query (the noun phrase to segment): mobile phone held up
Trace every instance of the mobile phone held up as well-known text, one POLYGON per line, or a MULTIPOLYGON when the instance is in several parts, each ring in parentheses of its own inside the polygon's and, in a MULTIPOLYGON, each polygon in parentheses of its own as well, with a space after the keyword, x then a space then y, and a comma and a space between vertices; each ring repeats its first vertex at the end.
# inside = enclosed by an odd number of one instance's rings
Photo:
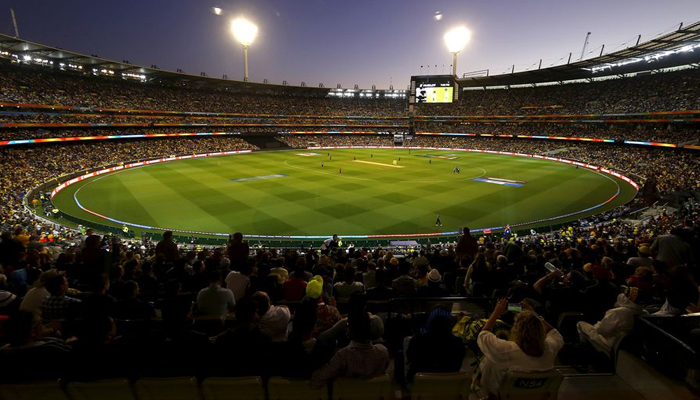
POLYGON ((518 313, 522 311, 522 307, 520 303, 508 303, 507 310, 507 311, 511 312, 518 313))

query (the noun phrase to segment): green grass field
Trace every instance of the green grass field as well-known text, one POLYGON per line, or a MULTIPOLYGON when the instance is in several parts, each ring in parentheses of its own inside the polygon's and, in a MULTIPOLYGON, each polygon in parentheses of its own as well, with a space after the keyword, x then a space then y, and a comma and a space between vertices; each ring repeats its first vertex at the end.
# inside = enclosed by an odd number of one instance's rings
MULTIPOLYGON (((604 206, 557 221, 577 219, 609 209, 629 201, 635 194, 634 189, 623 181, 586 169, 555 162, 527 158, 455 151, 372 149, 344 149, 340 150, 304 150, 265 152, 184 160, 125 170, 80 182, 61 191, 54 199, 54 204, 64 212, 90 221, 121 226, 119 222, 110 222, 82 210, 76 203, 76 199, 85 208, 118 221, 169 229, 218 233, 242 232, 246 234, 269 235, 327 236, 336 232, 342 236, 408 234, 455 231, 466 225, 473 229, 531 222, 584 210, 602 203, 619 193, 615 199, 604 206), (472 180, 487 177, 523 181, 521 188, 472 180), (441 212, 443 227, 435 227, 437 212, 441 212), (461 167, 461 174, 452 173, 455 166, 461 167), (302 153, 316 153, 307 157, 302 153)), ((543 221, 528 226, 552 225, 554 221, 543 221)))

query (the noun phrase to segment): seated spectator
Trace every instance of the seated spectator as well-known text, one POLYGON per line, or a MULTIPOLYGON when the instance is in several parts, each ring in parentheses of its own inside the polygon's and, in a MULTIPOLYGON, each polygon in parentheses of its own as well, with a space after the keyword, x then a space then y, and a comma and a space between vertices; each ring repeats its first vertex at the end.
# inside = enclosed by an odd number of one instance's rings
POLYGON ((376 264, 373 262, 367 262, 367 270, 362 273, 362 278, 363 284, 366 290, 376 287, 377 283, 376 282, 376 264))
POLYGON ((182 287, 180 282, 174 279, 166 282, 165 285, 165 289, 164 298, 160 301, 159 306, 161 310, 161 317, 164 322, 172 322, 176 326, 180 326, 185 324, 192 310, 193 306, 192 296, 189 294, 181 294, 182 287))
POLYGON ((633 266, 638 267, 651 267, 653 260, 651 256, 651 251, 649 247, 645 245, 641 245, 638 249, 637 255, 628 259, 626 263, 633 266))
POLYGON ((38 368, 36 363, 47 362, 60 362, 66 360, 70 354, 70 347, 66 346, 62 340, 58 339, 45 337, 45 332, 40 316, 31 312, 19 311, 7 319, 3 327, 8 344, 0 348, 0 358, 3 362, 3 372, 0 376, 0 380, 10 383, 15 383, 23 381, 34 381, 48 379, 55 379, 61 377, 64 370, 60 368, 38 368))
POLYGON ((410 339, 407 351, 407 378, 410 383, 417 372, 436 373, 459 372, 466 353, 466 348, 461 338, 455 336, 452 332, 453 323, 450 311, 440 308, 435 308, 429 315, 426 324, 421 331, 410 339))
POLYGON ((92 278, 90 283, 91 293, 84 298, 82 304, 83 314, 85 318, 91 318, 99 316, 113 316, 116 309, 117 301, 110 295, 108 293, 110 286, 109 278, 105 275, 99 275, 92 278))
POLYGON ((343 272, 343 281, 334 284, 333 291, 335 297, 339 300, 344 301, 348 300, 351 294, 357 292, 364 292, 364 287, 363 283, 355 281, 355 271, 351 266, 346 266, 343 272))
POLYGON ((339 311, 334 305, 328 304, 332 299, 328 299, 323 292, 324 279, 320 275, 316 275, 312 280, 310 280, 306 288, 306 296, 304 300, 309 299, 313 300, 316 304, 315 317, 316 323, 312 331, 313 337, 316 337, 337 323, 341 318, 339 311))
POLYGON ((291 318, 290 312, 288 306, 276 306, 271 304, 267 293, 263 292, 257 292, 252 295, 252 300, 256 303, 258 319, 257 323, 262 333, 268 337, 274 342, 284 341, 286 338, 287 326, 291 318))
POLYGON ((45 298, 47 298, 50 294, 45 287, 46 282, 51 278, 58 275, 58 271, 54 269, 50 269, 50 270, 42 272, 39 277, 35 282, 33 286, 25 295, 20 305, 20 310, 31 312, 38 312, 45 298))
POLYGON ((432 269, 427 275, 428 280, 426 285, 418 289, 417 294, 418 297, 442 297, 449 296, 449 292, 445 285, 444 285, 442 281, 442 277, 437 269, 432 269))
POLYGON ((10 292, 5 290, 0 290, 0 315, 8 316, 14 314, 19 309, 21 301, 17 296, 10 292))
MULTIPOLYGON (((380 343, 383 341, 384 327, 384 321, 377 315, 372 314, 367 311, 367 296, 360 292, 356 292, 351 295, 349 303, 349 314, 361 311, 367 313, 370 319, 369 336, 370 343, 380 343)), ((334 346, 336 345, 345 346, 349 340, 347 327, 348 325, 348 317, 339 320, 329 329, 320 334, 319 339, 326 344, 334 346)))
POLYGON ((235 308, 236 321, 235 326, 218 335, 214 340, 215 352, 218 356, 214 358, 214 368, 211 374, 218 376, 236 376, 263 375, 266 371, 266 367, 270 365, 268 361, 270 354, 270 348, 271 338, 263 332, 257 322, 260 318, 257 305, 253 299, 243 298, 237 304, 235 308))
POLYGON ((319 309, 315 301, 307 294, 297 310, 291 323, 291 330, 287 341, 276 346, 273 351, 272 374, 301 379, 309 379, 314 371, 326 363, 332 355, 333 347, 325 345, 313 336, 313 332, 317 324, 317 313, 319 309))
POLYGON ((297 301, 301 300, 304 296, 307 283, 305 279, 306 275, 306 272, 303 266, 297 266, 293 273, 282 285, 282 289, 284 293, 284 300, 289 301, 297 301))
POLYGON ((523 311, 517 314, 510 335, 510 340, 504 340, 497 338, 492 331, 499 317, 506 313, 508 303, 508 299, 500 299, 493 312, 480 333, 477 340, 479 348, 485 356, 480 365, 480 386, 481 396, 498 396, 500 386, 504 376, 509 370, 524 371, 545 371, 553 368, 556 356, 564 344, 564 340, 557 330, 553 328, 541 317, 534 312, 527 302, 523 302, 523 311))
POLYGON ((138 320, 147 320, 155 317, 155 309, 151 304, 138 298, 139 292, 139 285, 134 281, 127 281, 124 286, 125 290, 125 297, 114 305, 114 316, 119 319, 138 320))
POLYGON ((78 314, 80 310, 81 300, 70 297, 65 295, 68 290, 68 282, 64 274, 59 274, 52 277, 47 280, 45 286, 50 295, 44 299, 40 308, 41 316, 44 321, 75 318, 78 314))
POLYGON ((370 318, 366 312, 357 310, 348 316, 348 328, 351 341, 348 346, 338 351, 327 364, 314 372, 311 378, 311 386, 315 388, 323 387, 331 380, 339 377, 370 378, 384 375, 390 363, 389 352, 382 344, 371 344, 369 338, 370 318))
POLYGON ((376 287, 367 290, 367 299, 373 301, 388 300, 393 297, 393 290, 391 287, 387 287, 388 275, 385 269, 378 269, 376 272, 376 287))
POLYGON ((592 325, 584 321, 577 322, 577 328, 581 342, 585 343, 589 343, 598 351, 609 354, 615 341, 632 331, 636 317, 643 313, 643 296, 639 289, 635 287, 629 287, 627 293, 620 293, 614 308, 607 311, 603 319, 592 325))
POLYGON ((416 280, 409 275, 411 269, 411 265, 405 262, 399 262, 399 270, 400 276, 392 281, 392 287, 394 295, 399 296, 411 296, 415 295, 418 286, 416 280))
POLYGON ((78 333, 76 340, 70 343, 71 348, 73 349, 66 373, 66 379, 74 381, 88 381, 121 377, 128 378, 136 374, 138 368, 124 368, 134 354, 135 347, 129 345, 116 334, 116 326, 113 319, 105 315, 97 315, 85 320, 82 328, 78 333))
POLYGON ((230 289, 221 288, 222 279, 220 270, 214 270, 208 273, 209 277, 209 287, 200 290, 197 296, 196 303, 197 314, 201 316, 219 317, 224 318, 229 312, 233 312, 235 305, 235 301, 234 296, 230 289))

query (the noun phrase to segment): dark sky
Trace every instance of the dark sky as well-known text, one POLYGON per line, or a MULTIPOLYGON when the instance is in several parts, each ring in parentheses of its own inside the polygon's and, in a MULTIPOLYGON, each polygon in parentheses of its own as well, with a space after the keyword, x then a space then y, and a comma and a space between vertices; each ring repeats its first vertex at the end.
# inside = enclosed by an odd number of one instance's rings
POLYGON ((493 74, 507 72, 514 63, 516 71, 536 68, 541 57, 544 67, 565 62, 572 51, 574 60, 580 57, 586 33, 592 31, 587 58, 599 53, 603 43, 607 52, 633 45, 640 33, 643 41, 677 28, 680 22, 690 23, 700 20, 700 0, 466 0, 456 1, 430 0, 124 0, 117 1, 44 0, 0 0, 0 33, 13 34, 9 8, 16 11, 20 36, 25 39, 74 51, 147 66, 154 64, 165 70, 182 69, 189 73, 205 72, 210 76, 243 79, 242 47, 235 42, 230 32, 230 20, 242 14, 259 25, 259 35, 249 49, 250 80, 260 82, 266 78, 271 82, 298 85, 303 81, 314 87, 321 81, 328 88, 336 85, 387 88, 391 82, 397 88, 406 88, 410 75, 430 73, 449 73, 452 59, 443 42, 443 34, 453 26, 464 25, 472 30, 472 40, 458 57, 458 73, 487 69, 493 74), (223 8, 223 15, 214 15, 213 6, 223 8), (434 18, 436 11, 442 14, 440 21, 434 18))

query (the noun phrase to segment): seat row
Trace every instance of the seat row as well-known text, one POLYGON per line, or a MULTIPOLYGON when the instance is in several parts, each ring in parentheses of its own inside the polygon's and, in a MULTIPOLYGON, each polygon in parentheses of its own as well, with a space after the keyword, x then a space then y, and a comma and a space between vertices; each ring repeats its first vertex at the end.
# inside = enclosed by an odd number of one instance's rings
MULTIPOLYGON (((327 400, 386 400, 406 398, 399 390, 395 391, 389 375, 369 379, 349 378, 337 379, 326 387, 319 389, 312 389, 307 381, 272 376, 266 383, 260 376, 240 377, 212 377, 204 379, 200 385, 195 377, 140 378, 133 383, 126 379, 113 379, 90 382, 69 382, 64 387, 60 381, 14 384, 0 384, 0 400, 327 400)), ((543 398, 556 400, 563 376, 558 370, 542 372, 508 372, 501 386, 501 398, 510 400, 543 398)), ((471 376, 464 373, 420 373, 415 375, 414 382, 410 389, 412 400, 468 400, 471 376)))
MULTIPOLYGON (((141 378, 132 383, 125 379, 113 379, 90 382, 70 382, 63 386, 60 381, 53 381, 17 384, 0 384, 0 400, 386 400, 401 398, 400 393, 395 393, 388 375, 369 379, 341 378, 321 389, 312 389, 308 381, 276 377, 272 377, 265 383, 261 377, 212 377, 204 379, 200 385, 195 377, 141 378)), ((416 374, 411 398, 423 400, 452 399, 456 400, 468 398, 470 376, 463 373, 450 373, 448 374, 416 374)))

